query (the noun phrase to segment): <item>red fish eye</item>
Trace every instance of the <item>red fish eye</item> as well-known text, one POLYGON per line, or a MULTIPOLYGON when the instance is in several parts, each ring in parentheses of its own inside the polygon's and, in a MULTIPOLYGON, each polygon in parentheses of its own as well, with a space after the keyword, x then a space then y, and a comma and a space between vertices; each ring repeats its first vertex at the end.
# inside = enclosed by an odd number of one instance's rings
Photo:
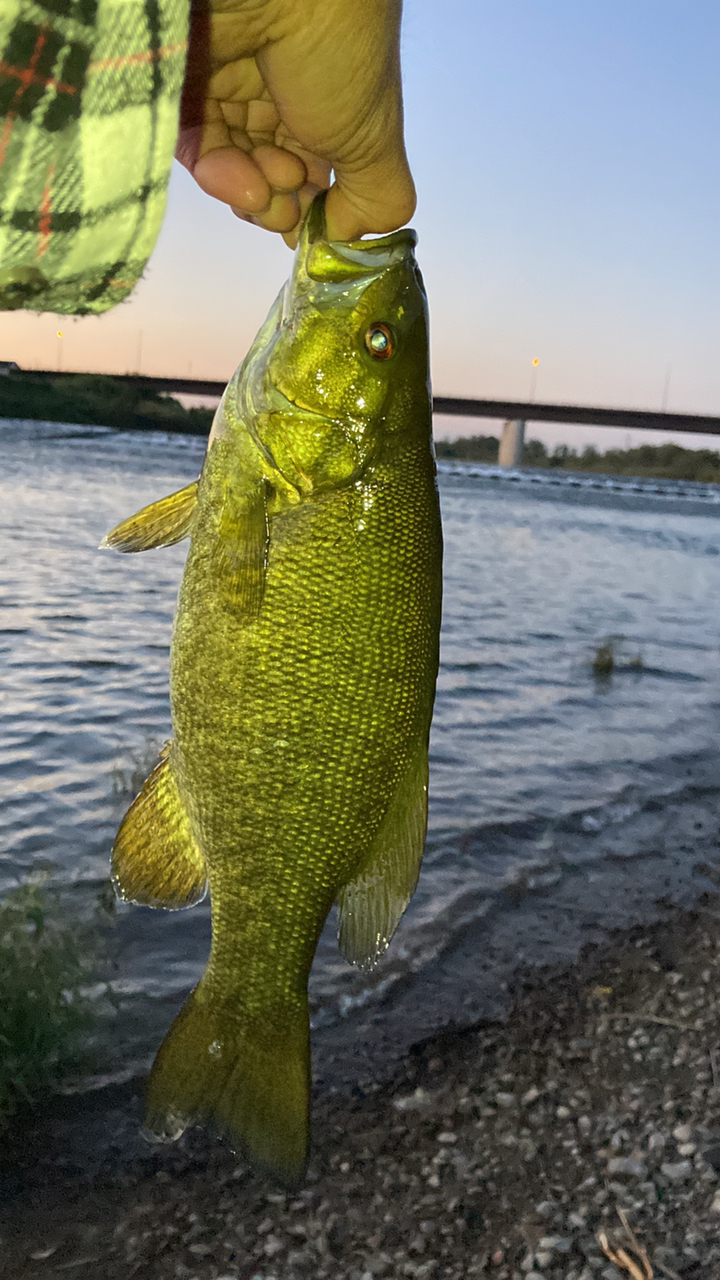
POLYGON ((371 325, 365 333, 365 344, 370 355, 379 360, 386 360, 394 354, 394 342, 391 329, 384 323, 378 322, 371 325))

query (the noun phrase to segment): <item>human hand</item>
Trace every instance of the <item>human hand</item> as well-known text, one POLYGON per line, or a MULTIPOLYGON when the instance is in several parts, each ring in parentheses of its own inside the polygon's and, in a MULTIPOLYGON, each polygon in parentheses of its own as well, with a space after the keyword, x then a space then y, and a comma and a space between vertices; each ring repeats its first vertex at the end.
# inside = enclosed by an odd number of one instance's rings
POLYGON ((336 176, 326 202, 327 232, 330 239, 353 239, 369 232, 388 232, 404 224, 414 212, 415 194, 403 143, 399 37, 402 0, 193 0, 191 35, 177 155, 205 192, 229 204, 236 215, 281 235, 294 247, 304 213, 318 190, 329 186, 331 169, 336 176))

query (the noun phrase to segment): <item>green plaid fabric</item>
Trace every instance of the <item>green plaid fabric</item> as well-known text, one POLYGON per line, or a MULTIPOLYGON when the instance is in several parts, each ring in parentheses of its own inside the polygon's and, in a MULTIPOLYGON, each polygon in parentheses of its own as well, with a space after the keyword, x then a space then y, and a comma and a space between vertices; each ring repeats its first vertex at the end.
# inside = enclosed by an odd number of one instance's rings
POLYGON ((102 313, 125 298, 139 279, 160 231, 176 137, 187 44, 189 0, 0 0, 0 309, 27 309, 75 314, 102 313))

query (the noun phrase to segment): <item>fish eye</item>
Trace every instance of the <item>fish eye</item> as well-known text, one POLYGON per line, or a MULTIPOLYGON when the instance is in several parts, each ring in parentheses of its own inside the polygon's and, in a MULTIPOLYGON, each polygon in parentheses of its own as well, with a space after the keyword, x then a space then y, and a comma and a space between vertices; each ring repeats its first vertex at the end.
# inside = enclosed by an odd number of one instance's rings
POLYGON ((365 336, 365 345, 370 355, 374 358, 380 360, 386 360, 393 355, 395 347, 392 331, 387 325, 381 322, 374 322, 367 330, 365 336))

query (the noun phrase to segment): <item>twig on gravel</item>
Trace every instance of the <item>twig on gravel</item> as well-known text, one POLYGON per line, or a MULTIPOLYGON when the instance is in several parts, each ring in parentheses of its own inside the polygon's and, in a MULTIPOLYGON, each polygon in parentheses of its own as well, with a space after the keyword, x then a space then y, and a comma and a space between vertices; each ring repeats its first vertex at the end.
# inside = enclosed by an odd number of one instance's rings
POLYGON ((682 1022, 656 1015, 643 1013, 638 1011, 614 1011, 609 1015, 612 1017, 622 1017, 667 1026, 686 1031, 691 1031, 695 1029, 692 1025, 682 1022))
POLYGON ((638 1240, 629 1224, 626 1212, 619 1206, 617 1210, 630 1246, 639 1261, 634 1260, 622 1246, 615 1243, 611 1245, 607 1234, 604 1230, 597 1233, 597 1239, 603 1251, 613 1264, 620 1266, 629 1273, 632 1280, 653 1280, 654 1272, 646 1251, 644 1247, 638 1240))

